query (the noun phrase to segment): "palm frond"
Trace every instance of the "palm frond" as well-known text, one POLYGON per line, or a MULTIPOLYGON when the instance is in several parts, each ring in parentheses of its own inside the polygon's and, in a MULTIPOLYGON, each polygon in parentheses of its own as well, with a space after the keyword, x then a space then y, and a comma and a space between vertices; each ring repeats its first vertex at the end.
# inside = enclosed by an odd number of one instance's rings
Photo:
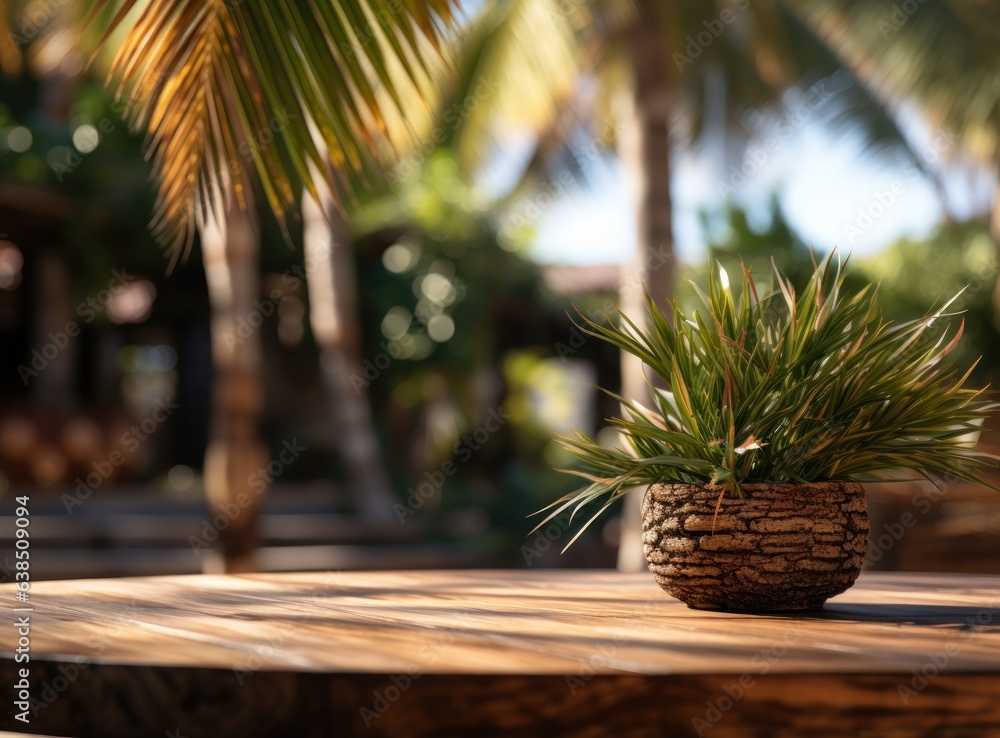
POLYGON ((784 0, 822 37, 844 63, 861 77, 876 97, 895 105, 914 101, 920 105, 934 129, 942 129, 972 155, 993 162, 1000 140, 1000 49, 996 42, 1000 28, 1000 9, 993 4, 969 0, 945 0, 904 5, 887 0, 784 0))
POLYGON ((0 72, 11 75, 19 71, 21 64, 21 51, 17 36, 12 30, 10 11, 6 0, 0 0, 0 72))
POLYGON ((294 210, 297 193, 304 189, 315 196, 318 175, 337 196, 349 198, 379 177, 378 159, 393 148, 392 123, 404 119, 403 100, 422 99, 431 75, 444 63, 439 48, 442 25, 455 19, 453 0, 401 0, 391 3, 369 0, 283 2, 208 0, 89 0, 92 20, 113 3, 117 11, 106 27, 101 45, 117 30, 126 33, 111 62, 109 77, 133 127, 148 130, 147 148, 154 161, 160 200, 153 221, 154 234, 171 248, 174 259, 186 252, 197 220, 211 214, 220 197, 241 197, 256 179, 269 205, 281 221, 294 210), (330 168, 311 135, 311 120, 335 165, 330 168))
MULTIPOLYGON (((543 132, 559 118, 561 106, 574 95, 581 68, 579 37, 563 4, 557 0, 505 0, 489 5, 477 19, 464 40, 455 82, 444 104, 442 144, 455 150, 464 169, 471 172, 491 148, 488 144, 498 129, 543 132)), ((580 13, 590 16, 583 4, 580 13)))

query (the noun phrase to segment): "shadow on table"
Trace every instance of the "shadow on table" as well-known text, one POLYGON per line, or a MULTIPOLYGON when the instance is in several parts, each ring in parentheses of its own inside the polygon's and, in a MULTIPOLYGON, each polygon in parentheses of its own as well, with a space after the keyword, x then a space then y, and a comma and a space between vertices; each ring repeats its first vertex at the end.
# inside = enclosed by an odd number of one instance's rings
POLYGON ((862 604, 834 603, 826 606, 822 611, 806 614, 790 614, 785 617, 802 620, 844 621, 906 625, 951 626, 964 631, 991 629, 1000 629, 1000 608, 925 604, 890 604, 868 603, 862 604))

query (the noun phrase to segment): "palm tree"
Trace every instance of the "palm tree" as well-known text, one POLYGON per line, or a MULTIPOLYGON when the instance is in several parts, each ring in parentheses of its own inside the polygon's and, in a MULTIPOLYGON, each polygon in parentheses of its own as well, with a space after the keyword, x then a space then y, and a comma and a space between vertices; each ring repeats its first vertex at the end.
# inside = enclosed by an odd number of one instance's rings
MULTIPOLYGON (((850 67, 885 108, 899 114, 906 104, 917 104, 925 120, 954 155, 959 153, 992 169, 997 180, 992 210, 991 231, 1000 249, 1000 44, 1000 9, 995 4, 964 0, 928 0, 924 2, 893 2, 889 0, 789 0, 797 13, 832 49, 845 66, 850 67)), ((994 290, 994 312, 1000 320, 1000 278, 994 290)), ((918 162, 926 166, 928 157, 916 151, 918 162)))
POLYGON ((310 307, 310 322, 315 339, 320 349, 320 369, 328 406, 328 415, 336 433, 337 447, 346 469, 349 482, 362 514, 368 519, 382 522, 393 519, 395 498, 384 466, 369 399, 354 383, 354 379, 363 375, 361 325, 354 253, 346 222, 329 190, 320 182, 318 186, 321 199, 317 200, 306 194, 302 202, 304 260, 310 307))
MULTIPOLYGON (((241 320, 252 314, 258 293, 259 245, 253 205, 258 192, 282 224, 297 211, 299 197, 340 207, 380 178, 380 161, 400 143, 404 119, 420 118, 410 104, 427 98, 433 77, 446 68, 440 47, 442 30, 456 19, 452 0, 354 0, 291 2, 208 0, 90 0, 91 17, 105 29, 100 45, 116 47, 108 76, 133 128, 146 130, 160 197, 151 227, 171 254, 171 266, 188 253, 199 232, 212 304, 213 357, 217 368, 205 481, 212 512, 232 522, 219 528, 223 571, 242 571, 254 568, 255 523, 262 496, 255 470, 267 463, 258 428, 263 404, 260 339, 255 333, 234 341, 241 320)), ((310 284, 317 305, 348 305, 338 295, 318 294, 323 285, 334 291, 333 280, 310 284)))
POLYGON ((212 410, 204 466, 205 489, 211 511, 229 523, 218 526, 217 557, 205 556, 205 571, 243 572, 256 570, 256 520, 263 498, 249 481, 262 478, 256 471, 267 466, 267 451, 257 431, 265 402, 261 379, 263 359, 260 341, 250 335, 235 341, 237 327, 259 295, 258 261, 259 235, 255 216, 248 208, 253 204, 247 193, 243 209, 231 195, 223 212, 199 224, 201 251, 206 271, 211 313, 211 350, 213 369, 212 410), (238 500, 241 494, 248 503, 241 506, 238 500))
MULTIPOLYGON (((378 179, 378 160, 396 144, 404 106, 411 123, 412 101, 428 96, 430 79, 442 65, 437 50, 442 27, 456 19, 451 0, 393 2, 227 2, 223 0, 171 0, 157 3, 126 0, 107 28, 125 32, 110 72, 128 103, 134 126, 148 128, 162 196, 153 226, 177 257, 184 253, 198 224, 222 224, 247 209, 253 186, 244 160, 252 160, 261 194, 279 217, 293 212, 301 189, 320 203, 319 182, 341 202, 378 179), (322 147, 314 141, 307 121, 316 121, 322 147), (275 136, 275 119, 283 121, 275 136)), ((729 123, 735 122, 742 103, 771 104, 808 69, 833 70, 839 61, 779 3, 624 0, 508 0, 487 10, 492 25, 481 37, 472 69, 480 81, 492 70, 503 81, 478 112, 464 113, 452 132, 458 152, 479 152, 490 106, 510 118, 527 115, 547 144, 574 127, 563 113, 583 74, 630 80, 617 106, 618 136, 635 185, 641 247, 635 273, 661 301, 671 294, 673 256, 670 208, 671 127, 686 127, 692 138, 705 134, 705 104, 710 95, 729 123)), ((646 379, 627 364, 623 369, 625 395, 640 396, 646 379)), ((232 478, 210 497, 230 504, 240 492, 232 478)), ((91 0, 95 14, 108 9, 110 0, 91 0)), ((240 305, 224 313, 239 315, 240 305)))
MULTIPOLYGON (((627 267, 618 304, 627 313, 642 320, 642 286, 660 303, 671 297, 675 277, 672 220, 671 165, 677 142, 685 138, 693 144, 711 139, 722 128, 726 137, 711 143, 737 149, 750 138, 738 119, 745 107, 781 106, 781 96, 811 70, 818 78, 844 68, 817 36, 778 2, 696 2, 692 0, 580 0, 571 4, 552 0, 513 0, 493 7, 494 21, 482 24, 490 31, 465 78, 501 71, 506 84, 491 99, 493 107, 468 117, 453 135, 455 149, 468 156, 485 148, 492 112, 509 122, 533 125, 538 133, 538 163, 581 127, 567 112, 577 107, 569 103, 584 82, 596 76, 612 94, 592 95, 584 118, 592 122, 613 120, 619 157, 624 164, 633 193, 639 246, 627 267), (539 13, 546 19, 545 36, 555 41, 541 53, 536 44, 539 13), (530 91, 513 113, 505 105, 506 95, 530 91), (719 111, 720 120, 711 120, 708 109, 719 111)), ((619 562, 622 569, 644 567, 639 536, 639 497, 627 497, 619 562)), ((641 399, 652 380, 631 357, 622 356, 622 395, 641 399)), ((868 125, 895 130, 864 90, 857 89, 851 102, 868 125)))

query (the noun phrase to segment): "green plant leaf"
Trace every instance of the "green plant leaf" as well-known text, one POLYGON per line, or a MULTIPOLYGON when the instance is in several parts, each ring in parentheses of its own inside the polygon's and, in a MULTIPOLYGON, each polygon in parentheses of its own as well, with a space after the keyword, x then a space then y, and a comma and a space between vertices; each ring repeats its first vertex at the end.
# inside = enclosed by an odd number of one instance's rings
POLYGON ((744 269, 740 286, 735 288, 722 268, 713 264, 707 288, 699 291, 706 309, 687 316, 673 303, 668 314, 647 297, 648 328, 644 330, 624 314, 600 324, 583 316, 582 330, 636 356, 667 383, 667 390, 654 389, 655 410, 606 390, 624 408, 623 417, 610 420, 628 450, 604 448, 582 433, 561 438, 565 447, 575 455, 588 486, 557 501, 544 523, 568 509, 575 513, 594 502, 602 502, 602 511, 630 487, 660 482, 715 483, 738 497, 743 483, 883 479, 901 472, 919 480, 939 475, 996 488, 981 475, 1000 466, 997 458, 965 445, 961 437, 978 430, 996 404, 987 400, 984 391, 964 388, 971 369, 960 371, 947 358, 961 339, 962 323, 955 328, 949 302, 920 319, 894 326, 883 319, 873 285, 851 294, 844 292, 844 265, 834 252, 820 262, 800 295, 775 268, 774 288, 761 292, 744 269))

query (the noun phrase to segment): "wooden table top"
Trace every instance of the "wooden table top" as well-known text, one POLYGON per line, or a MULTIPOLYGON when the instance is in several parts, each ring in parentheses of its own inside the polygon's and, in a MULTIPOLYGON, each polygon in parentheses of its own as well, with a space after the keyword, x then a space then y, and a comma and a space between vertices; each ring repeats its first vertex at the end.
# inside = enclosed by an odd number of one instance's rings
MULTIPOLYGON (((529 720, 533 708, 542 722, 520 724, 519 736, 544 723, 546 735, 561 734, 562 717, 572 717, 573 735, 589 735, 597 720, 620 720, 623 703, 648 720, 616 724, 616 735, 699 735, 697 719, 708 720, 713 735, 751 735, 781 707, 819 736, 823 717, 859 707, 868 715, 857 724, 883 735, 969 735, 1000 735, 1000 578, 936 574, 865 574, 850 591, 830 601, 823 612, 800 615, 756 615, 694 611, 662 592, 648 574, 565 570, 296 573, 236 576, 193 576, 38 582, 30 590, 32 681, 38 691, 74 664, 81 669, 32 720, 32 729, 59 735, 161 735, 177 726, 183 736, 218 735, 218 720, 238 720, 240 735, 309 735, 460 735, 476 726, 477 735, 509 735, 508 712, 529 720), (744 685, 734 706, 713 723, 711 706, 735 691, 742 678, 744 685), (183 721, 186 714, 201 714, 202 728, 216 720, 209 733, 183 721), (464 717, 438 709, 462 697, 464 717), (568 712, 549 713, 567 700, 577 706, 568 712), (457 732, 441 732, 441 718, 457 732)), ((15 673, 12 650, 5 644, 0 663, 5 680, 15 673)), ((2 585, 0 600, 14 603, 13 585, 2 585)), ((17 729, 6 708, 0 728, 17 729)), ((764 735, 780 735, 773 723, 764 735)))
MULTIPOLYGON (((650 575, 597 571, 478 571, 344 572, 231 576, 186 576, 38 582, 31 588, 33 659, 59 659, 79 655, 99 662, 232 669, 251 659, 267 670, 393 673, 415 666, 427 673, 567 674, 608 644, 615 646, 594 668, 601 673, 743 673, 754 654, 785 641, 789 652, 772 666, 777 672, 862 672, 909 671, 951 635, 960 649, 951 663, 952 669, 1000 671, 1000 578, 945 575, 867 574, 850 591, 830 601, 825 611, 804 616, 716 613, 692 610, 660 590, 650 575), (437 641, 448 642, 438 651, 427 647, 437 641)), ((0 601, 14 601, 11 585, 0 586, 0 601)))

